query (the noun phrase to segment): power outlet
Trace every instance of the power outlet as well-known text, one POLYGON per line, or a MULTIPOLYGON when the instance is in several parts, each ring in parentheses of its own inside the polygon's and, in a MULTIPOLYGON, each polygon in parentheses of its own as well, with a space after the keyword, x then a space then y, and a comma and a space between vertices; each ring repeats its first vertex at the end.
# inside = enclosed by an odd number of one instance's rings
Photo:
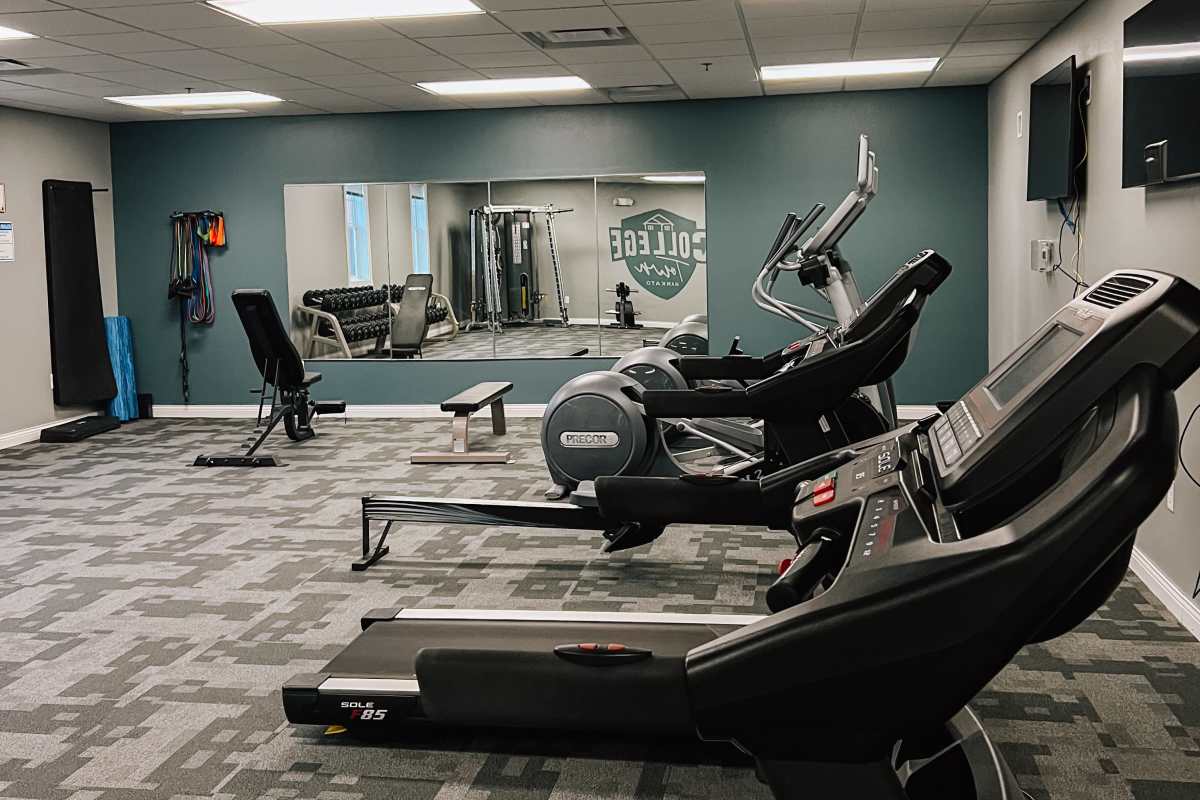
POLYGON ((1170 485, 1166 497, 1166 505, 1168 512, 1173 513, 1175 512, 1175 482, 1173 481, 1170 485))
POLYGON ((1032 240, 1031 245, 1031 257, 1030 266, 1033 271, 1045 273, 1052 271, 1056 262, 1057 244, 1055 240, 1045 239, 1047 240, 1032 240))

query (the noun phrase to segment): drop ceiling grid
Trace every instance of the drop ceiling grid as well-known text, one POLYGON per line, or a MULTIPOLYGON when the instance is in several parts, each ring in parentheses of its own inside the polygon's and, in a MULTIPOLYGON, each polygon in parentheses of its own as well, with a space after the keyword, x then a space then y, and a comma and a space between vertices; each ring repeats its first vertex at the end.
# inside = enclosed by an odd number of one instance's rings
POLYGON ((687 99, 989 82, 1084 0, 573 0, 478 0, 487 15, 257 27, 195 0, 0 0, 0 24, 38 34, 38 39, 0 41, 0 58, 13 58, 58 74, 0 76, 0 102, 104 120, 163 119, 164 114, 116 106, 101 99, 105 96, 186 90, 248 89, 276 94, 290 102, 254 111, 260 115, 534 105, 609 101, 605 90, 627 85, 677 85, 687 99), (938 56, 943 62, 934 74, 762 84, 757 78, 759 67, 785 63, 915 57, 938 56), (413 86, 421 80, 579 75, 597 88, 584 96, 455 99, 432 96, 413 86), (529 31, 618 25, 628 28, 639 42, 635 46, 540 50, 519 34, 529 31))

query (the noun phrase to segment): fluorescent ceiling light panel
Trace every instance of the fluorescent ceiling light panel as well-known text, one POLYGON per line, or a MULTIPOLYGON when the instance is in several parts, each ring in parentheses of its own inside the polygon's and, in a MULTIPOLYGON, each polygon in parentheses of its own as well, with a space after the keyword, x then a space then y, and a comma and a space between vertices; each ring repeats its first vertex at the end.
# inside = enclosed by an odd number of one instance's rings
POLYGON ((12 40, 21 39, 38 38, 36 35, 15 29, 0 26, 0 40, 12 40))
POLYGON ((247 21, 267 25, 423 17, 483 13, 482 9, 469 0, 208 0, 208 4, 219 10, 247 21))
POLYGON ((105 97, 108 101, 141 108, 171 110, 175 109, 214 108, 226 107, 236 109, 248 104, 259 105, 283 102, 280 98, 260 93, 245 91, 229 91, 227 92, 203 92, 179 94, 142 95, 111 97, 105 97))
POLYGON ((767 66, 761 69, 762 80, 796 80, 849 77, 911 74, 929 72, 933 70, 939 61, 937 57, 922 58, 835 62, 767 66))
POLYGON ((418 88, 437 95, 458 96, 469 96, 515 94, 532 94, 537 93, 587 90, 592 87, 581 78, 575 76, 557 77, 428 82, 416 83, 418 88))
POLYGON ((698 175, 681 174, 677 175, 649 175, 643 176, 643 180, 652 183, 684 184, 701 184, 705 182, 705 175, 698 175))
POLYGON ((1125 63, 1160 61, 1182 60, 1192 58, 1200 58, 1200 42, 1183 42, 1171 44, 1133 47, 1124 49, 1123 54, 1123 59, 1125 63))

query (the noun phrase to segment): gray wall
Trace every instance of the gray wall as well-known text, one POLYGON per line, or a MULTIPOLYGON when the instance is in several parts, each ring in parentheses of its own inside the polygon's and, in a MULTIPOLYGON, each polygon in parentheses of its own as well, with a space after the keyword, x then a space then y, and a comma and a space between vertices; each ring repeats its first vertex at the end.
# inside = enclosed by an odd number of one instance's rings
MULTIPOLYGON (((91 410, 55 407, 50 381, 51 369, 41 185, 46 178, 91 182, 95 188, 111 188, 108 126, 101 123, 0 107, 0 182, 6 186, 7 210, 0 219, 14 223, 16 242, 16 262, 0 262, 0 375, 4 376, 0 400, 0 435, 91 410)), ((102 294, 106 316, 116 313, 117 297, 111 192, 93 194, 102 294)), ((162 254, 159 273, 166 279, 166 253, 162 254)), ((169 226, 166 222, 164 239, 169 245, 169 226)), ((143 344, 135 339, 135 349, 143 344)))
MULTIPOLYGON (((1200 182, 1147 190, 1121 188, 1123 20, 1145 5, 1144 0, 1090 0, 992 84, 989 93, 989 358, 995 364, 1071 296, 1072 283, 1062 276, 1050 277, 1029 270, 1031 239, 1057 237, 1060 217, 1044 203, 1025 201, 1027 139, 1018 137, 1017 112, 1028 115, 1029 84, 1073 52, 1093 74, 1093 100, 1089 110, 1089 149, 1082 271, 1089 283, 1119 267, 1146 267, 1167 270, 1200 284, 1200 224, 1200 182)), ((1190 596, 1200 565, 1200 542, 1194 535, 1200 510, 1200 492, 1181 472, 1177 484, 1175 514, 1160 508, 1139 532, 1138 546, 1190 596)), ((1192 378, 1177 395, 1180 408, 1186 415, 1200 400, 1200 378, 1192 378)), ((1200 436, 1194 429, 1183 451, 1189 464, 1200 464, 1200 436)), ((1068 259, 1074 252, 1074 242, 1068 237, 1063 240, 1068 259)))
MULTIPOLYGON (((165 299, 164 263, 169 245, 169 212, 183 208, 215 208, 226 212, 229 247, 213 256, 217 322, 211 329, 194 329, 191 336, 192 398, 195 403, 251 403, 248 389, 259 384, 228 294, 238 287, 261 286, 286 297, 282 188, 287 183, 432 180, 533 179, 569 175, 702 171, 707 175, 708 272, 715 341, 726 342, 739 333, 749 352, 770 350, 797 337, 797 326, 764 314, 750 300, 751 264, 760 261, 785 212, 821 200, 832 205, 843 199, 853 179, 856 135, 870 131, 884 173, 881 194, 845 244, 865 291, 873 289, 901 262, 923 247, 936 247, 955 265, 955 273, 926 309, 917 350, 896 380, 901 402, 925 402, 956 397, 981 375, 986 362, 986 91, 979 86, 671 103, 133 123, 112 125, 120 298, 139 338, 138 377, 160 403, 180 402, 175 310, 165 299), (180 170, 178 158, 185 151, 195 163, 220 163, 220 170, 180 170)), ((477 380, 514 380, 513 402, 542 402, 571 375, 612 364, 612 358, 473 362, 469 374, 454 363, 325 363, 319 395, 360 403, 431 403, 477 380)))

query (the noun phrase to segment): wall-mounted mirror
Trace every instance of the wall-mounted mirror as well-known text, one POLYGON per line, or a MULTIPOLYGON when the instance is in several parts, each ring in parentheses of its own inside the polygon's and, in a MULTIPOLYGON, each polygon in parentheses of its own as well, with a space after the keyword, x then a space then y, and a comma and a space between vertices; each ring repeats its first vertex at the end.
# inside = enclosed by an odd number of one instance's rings
POLYGON ((705 200, 705 177, 702 172, 598 177, 597 181, 598 232, 601 250, 599 276, 606 316, 602 329, 602 354, 619 356, 645 344, 659 344, 693 354, 707 353, 707 254, 705 200))
POLYGON ((447 183, 423 182, 387 183, 297 184, 284 187, 290 321, 293 340, 305 359, 407 359, 557 358, 619 355, 647 343, 673 342, 672 346, 690 352, 705 352, 707 303, 703 177, 702 173, 447 183), (683 320, 685 336, 664 336, 683 320))

